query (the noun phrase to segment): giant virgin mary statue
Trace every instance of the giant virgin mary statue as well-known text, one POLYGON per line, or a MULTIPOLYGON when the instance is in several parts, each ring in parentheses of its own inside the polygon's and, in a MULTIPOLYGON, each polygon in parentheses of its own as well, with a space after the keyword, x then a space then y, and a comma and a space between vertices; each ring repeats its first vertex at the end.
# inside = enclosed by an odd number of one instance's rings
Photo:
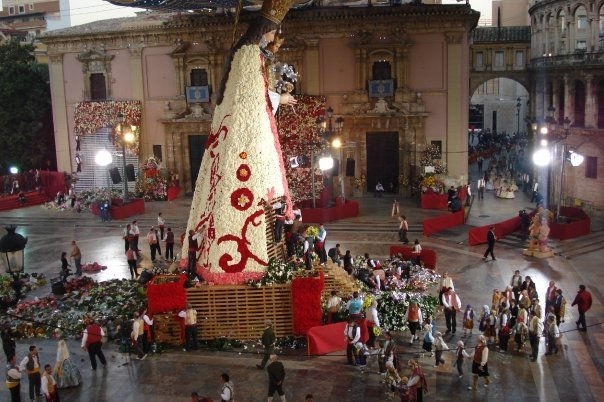
POLYGON ((270 247, 275 247, 271 237, 272 223, 267 220, 267 214, 275 202, 283 200, 290 212, 292 208, 274 114, 280 104, 296 104, 294 98, 288 94, 282 95, 269 91, 265 72, 263 47, 274 39, 277 28, 290 7, 290 0, 265 0, 262 7, 262 14, 250 24, 245 34, 230 51, 219 91, 211 129, 196 185, 182 251, 182 265, 188 265, 209 282, 219 284, 238 284, 264 276, 268 265, 270 247), (193 231, 198 244, 197 251, 189 247, 189 235, 193 231), (188 255, 196 255, 196 261, 184 259, 188 255))

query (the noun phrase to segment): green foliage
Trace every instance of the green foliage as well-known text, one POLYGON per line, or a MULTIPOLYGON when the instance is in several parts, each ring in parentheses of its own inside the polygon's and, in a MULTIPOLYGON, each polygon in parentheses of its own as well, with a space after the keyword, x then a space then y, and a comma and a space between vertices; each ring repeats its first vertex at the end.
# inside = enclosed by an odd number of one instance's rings
POLYGON ((49 117, 51 108, 48 66, 36 62, 33 55, 34 47, 30 45, 21 45, 15 40, 0 45, 0 159, 3 171, 9 165, 16 165, 22 170, 41 167, 44 157, 49 146, 49 138, 43 134, 52 130, 52 121, 49 117))
POLYGON ((260 281, 249 281, 248 285, 259 287, 263 286, 289 283, 292 279, 295 271, 299 269, 294 262, 286 262, 273 258, 272 257, 269 261, 266 274, 260 281))

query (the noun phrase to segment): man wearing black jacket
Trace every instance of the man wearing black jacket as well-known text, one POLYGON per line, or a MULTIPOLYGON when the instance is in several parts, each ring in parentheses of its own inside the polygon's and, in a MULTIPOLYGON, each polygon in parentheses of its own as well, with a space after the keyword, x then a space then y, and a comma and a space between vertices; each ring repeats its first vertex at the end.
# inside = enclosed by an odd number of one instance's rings
POLYGON ((285 373, 283 364, 277 360, 277 355, 270 355, 270 363, 267 367, 267 371, 269 379, 268 398, 269 402, 273 400, 273 396, 276 391, 280 397, 281 401, 284 402, 286 401, 283 389, 283 381, 285 377, 285 373))
POLYGON ((487 241, 488 247, 484 254, 483 259, 485 261, 487 261, 487 257, 490 253, 492 260, 496 260, 493 253, 495 244, 496 237, 494 231, 494 226, 490 226, 488 234, 487 232, 487 241))

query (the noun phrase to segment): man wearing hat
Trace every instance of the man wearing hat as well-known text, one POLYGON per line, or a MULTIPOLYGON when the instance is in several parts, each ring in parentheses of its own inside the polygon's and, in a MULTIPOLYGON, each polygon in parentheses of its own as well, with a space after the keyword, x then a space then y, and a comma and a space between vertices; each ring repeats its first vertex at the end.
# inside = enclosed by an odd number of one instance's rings
POLYGON ((270 319, 266 319, 264 325, 265 323, 265 328, 262 337, 262 343, 264 347, 264 354, 263 359, 261 363, 255 366, 259 369, 264 369, 271 355, 274 351, 274 345, 276 338, 273 328, 272 323, 270 319))

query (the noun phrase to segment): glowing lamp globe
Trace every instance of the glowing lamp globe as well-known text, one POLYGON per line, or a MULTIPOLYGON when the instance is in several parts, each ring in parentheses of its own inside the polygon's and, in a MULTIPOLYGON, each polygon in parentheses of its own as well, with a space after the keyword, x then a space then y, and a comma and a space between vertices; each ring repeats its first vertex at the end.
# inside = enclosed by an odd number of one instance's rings
POLYGON ((542 148, 538 150, 533 154, 533 161, 537 166, 542 167, 547 166, 551 161, 551 154, 549 150, 545 148, 542 148))
POLYGON ((128 131, 124 133, 124 138, 125 142, 130 143, 134 142, 135 138, 134 134, 130 131, 128 131))
POLYGON ((336 148, 340 148, 342 146, 342 142, 339 138, 335 138, 332 142, 332 147, 336 148))
POLYGON ((573 167, 577 167, 581 165, 582 164, 584 160, 584 156, 575 152, 572 152, 571 150, 570 157, 570 162, 573 167))
POLYGON ((334 163, 334 161, 332 157, 330 156, 326 156, 328 157, 321 157, 319 160, 319 168, 324 171, 329 170, 333 167, 334 163))
POLYGON ((540 129, 540 133, 543 135, 547 135, 548 134, 548 130, 547 126, 542 126, 540 129))
POLYGON ((95 163, 100 166, 106 166, 112 163, 112 156, 110 152, 105 149, 98 151, 95 156, 95 163))
POLYGON ((12 174, 17 174, 19 173, 19 169, 17 167, 13 166, 12 165, 9 169, 9 172, 12 174))

